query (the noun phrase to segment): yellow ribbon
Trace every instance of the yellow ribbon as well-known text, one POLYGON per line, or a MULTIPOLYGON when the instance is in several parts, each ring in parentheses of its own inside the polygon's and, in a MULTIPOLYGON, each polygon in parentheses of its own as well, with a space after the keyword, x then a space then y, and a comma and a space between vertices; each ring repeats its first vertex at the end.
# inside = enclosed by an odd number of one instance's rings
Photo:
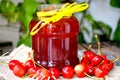
POLYGON ((51 22, 56 22, 60 20, 61 18, 66 17, 71 17, 73 13, 77 12, 82 11, 88 8, 89 4, 86 3, 78 4, 75 2, 71 4, 69 3, 64 4, 58 11, 52 10, 54 11, 41 12, 37 12, 38 19, 39 17, 40 19, 40 20, 32 29, 30 33, 30 35, 34 36, 32 35, 34 35, 42 28, 46 25, 50 23, 51 22), (41 25, 38 29, 39 24, 41 24, 41 25))

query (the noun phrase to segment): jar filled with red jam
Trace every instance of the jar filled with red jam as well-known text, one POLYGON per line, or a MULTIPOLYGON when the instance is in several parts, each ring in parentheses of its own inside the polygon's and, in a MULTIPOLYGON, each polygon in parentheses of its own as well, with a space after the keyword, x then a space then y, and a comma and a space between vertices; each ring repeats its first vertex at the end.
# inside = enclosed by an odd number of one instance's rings
MULTIPOLYGON (((78 4, 76 2, 71 4, 67 3, 61 7, 62 8, 56 11, 52 10, 53 11, 45 10, 49 12, 38 12, 37 17, 38 15, 38 19, 33 19, 30 23, 30 32, 32 35, 32 48, 34 51, 34 60, 39 64, 44 67, 48 69, 52 67, 58 68, 60 71, 64 66, 68 65, 73 66, 73 67, 79 63, 79 60, 77 55, 78 49, 78 34, 80 26, 78 20, 74 17, 72 15, 73 13, 85 10, 87 8, 88 8, 88 3, 78 4)), ((54 7, 50 8, 53 9, 53 8, 54 7)))
MULTIPOLYGON (((48 69, 48 68, 53 67, 55 67, 61 70, 65 65, 70 65, 74 67, 79 61, 77 56, 78 42, 79 23, 75 17, 65 17, 63 18, 58 21, 53 23, 54 22, 51 22, 43 27, 43 28, 40 29, 39 32, 32 36, 32 48, 34 51, 34 58, 36 62, 48 69)), ((32 20, 30 24, 30 30, 37 24, 39 20, 32 20)), ((42 24, 38 25, 41 26, 41 25, 42 24)))

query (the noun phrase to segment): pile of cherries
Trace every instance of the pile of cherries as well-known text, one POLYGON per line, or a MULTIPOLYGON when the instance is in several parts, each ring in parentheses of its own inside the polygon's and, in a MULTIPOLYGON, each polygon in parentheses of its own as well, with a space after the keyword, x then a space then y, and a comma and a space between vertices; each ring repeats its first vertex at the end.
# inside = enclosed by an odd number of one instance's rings
POLYGON ((65 78, 71 78, 75 75, 80 78, 82 78, 86 76, 90 77, 95 76, 97 78, 105 78, 105 77, 114 67, 114 62, 118 60, 120 57, 120 56, 116 58, 113 60, 111 60, 107 59, 106 55, 102 54, 100 48, 100 44, 98 41, 98 54, 97 54, 90 50, 90 47, 88 50, 84 51, 82 59, 81 58, 79 65, 78 63, 75 67, 69 66, 67 66, 67 65, 62 68, 61 73, 57 68, 53 67, 52 67, 48 69, 47 69, 42 66, 38 64, 31 58, 29 59, 25 62, 24 63, 17 60, 11 60, 8 65, 10 69, 14 74, 15 75, 19 77, 25 77, 27 76, 34 79, 41 80, 57 80, 60 76, 61 75, 65 78))
POLYGON ((108 59, 107 58, 105 55, 100 55, 96 54, 90 50, 86 50, 88 51, 85 51, 82 60, 81 58, 80 64, 76 65, 74 69, 77 76, 81 78, 87 76, 94 76, 98 78, 104 78, 109 72, 109 71, 113 69, 114 65, 114 61, 112 61, 108 59))
POLYGON ((106 56, 102 54, 102 55, 95 54, 95 53, 90 50, 86 50, 83 55, 82 59, 81 59, 79 64, 77 64, 74 68, 71 66, 64 66, 62 69, 61 73, 60 72, 58 69, 53 67, 48 70, 49 69, 46 69, 40 65, 36 63, 35 65, 35 61, 31 59, 28 60, 24 63, 21 62, 17 60, 11 60, 8 65, 10 69, 14 74, 15 75, 19 77, 24 77, 29 76, 27 77, 33 78, 39 80, 55 80, 59 78, 61 74, 62 76, 65 78, 72 78, 75 73, 77 77, 82 78, 86 76, 90 77, 93 76, 94 76, 98 78, 103 78, 108 74, 110 70, 112 70, 114 66, 114 62, 120 58, 120 57, 119 57, 112 61, 108 59, 107 58, 106 56), (36 66, 36 64, 38 65, 40 66, 36 66))
POLYGON ((19 77, 23 77, 23 78, 27 76, 31 78, 33 78, 39 80, 56 80, 60 75, 60 71, 59 70, 55 68, 51 68, 48 70, 41 66, 40 67, 36 66, 33 60, 31 59, 29 60, 28 60, 24 63, 21 62, 17 60, 11 60, 8 65, 10 69, 11 71, 12 69, 13 74, 19 77))

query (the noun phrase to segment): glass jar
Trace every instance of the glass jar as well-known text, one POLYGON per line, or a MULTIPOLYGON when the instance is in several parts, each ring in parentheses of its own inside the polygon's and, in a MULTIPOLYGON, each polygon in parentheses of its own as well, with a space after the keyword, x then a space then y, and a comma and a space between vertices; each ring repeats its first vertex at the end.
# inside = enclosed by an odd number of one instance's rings
MULTIPOLYGON (((47 25, 46 25, 42 28, 39 30, 39 32, 32 36, 32 48, 34 51, 34 60, 41 65, 48 69, 51 67, 55 67, 59 69, 60 70, 66 65, 70 65, 74 67, 75 65, 79 63, 78 56, 77 58, 78 42, 78 37, 79 27, 79 23, 75 17, 69 17, 71 18, 66 17, 64 17, 58 21, 53 23, 54 22, 51 22, 47 25)), ((33 19, 30 24, 30 30, 36 25, 39 20, 35 19, 33 19)), ((41 25, 40 23, 39 28, 41 25)))

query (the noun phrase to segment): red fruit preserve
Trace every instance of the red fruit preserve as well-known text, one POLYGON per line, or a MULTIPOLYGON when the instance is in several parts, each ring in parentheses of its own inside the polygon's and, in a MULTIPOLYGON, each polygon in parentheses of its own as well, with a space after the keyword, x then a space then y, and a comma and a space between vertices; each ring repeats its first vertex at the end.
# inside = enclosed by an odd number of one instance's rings
MULTIPOLYGON (((50 22, 50 23, 46 25, 42 28, 34 35, 32 37, 32 48, 34 51, 34 58, 36 62, 48 69, 51 67, 55 67, 61 70, 65 65, 70 65, 74 67, 79 61, 77 56, 78 42, 79 23, 76 18, 72 17, 63 17, 63 18, 56 22, 50 22)), ((32 20, 30 24, 30 30, 37 24, 39 20, 32 20)), ((39 28, 41 25, 40 23, 39 28)))

